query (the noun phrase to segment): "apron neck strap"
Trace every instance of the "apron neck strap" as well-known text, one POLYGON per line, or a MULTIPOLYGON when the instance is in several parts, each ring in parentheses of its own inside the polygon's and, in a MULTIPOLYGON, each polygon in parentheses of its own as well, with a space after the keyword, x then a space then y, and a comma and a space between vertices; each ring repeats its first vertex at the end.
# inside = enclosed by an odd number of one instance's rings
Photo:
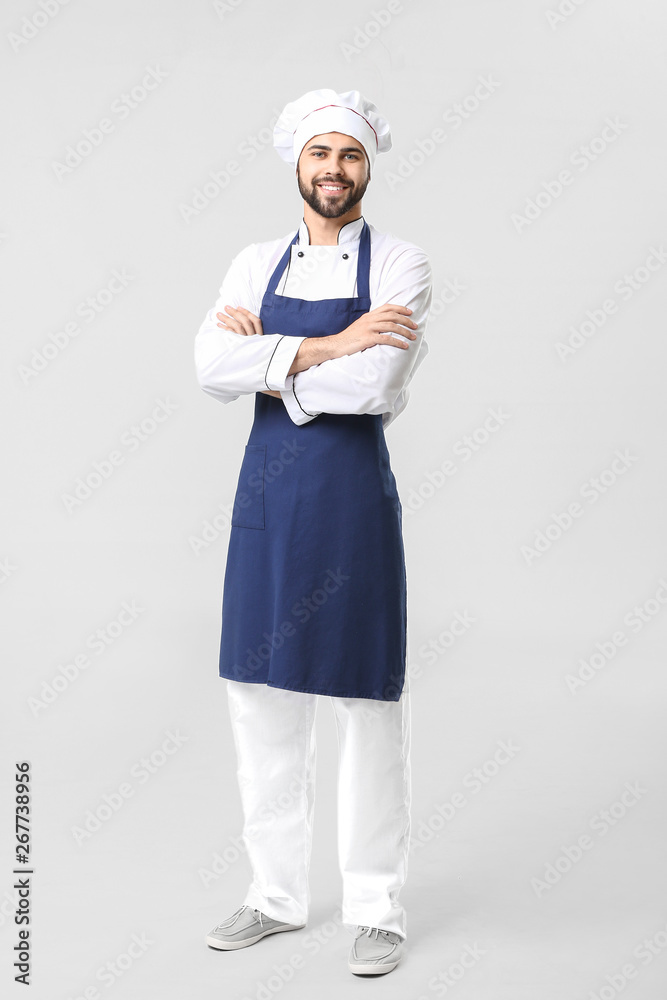
POLYGON ((364 218, 364 222, 360 238, 357 274, 357 298, 369 299, 369 276, 371 255, 370 248, 371 242, 369 226, 364 218))

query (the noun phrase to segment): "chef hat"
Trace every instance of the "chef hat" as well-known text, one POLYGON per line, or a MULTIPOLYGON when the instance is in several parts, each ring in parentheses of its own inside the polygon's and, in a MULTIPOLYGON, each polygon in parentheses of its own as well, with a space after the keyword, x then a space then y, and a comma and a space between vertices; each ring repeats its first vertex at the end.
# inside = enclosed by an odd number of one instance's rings
POLYGON ((308 92, 298 99, 286 105, 276 123, 274 130, 274 145, 281 158, 296 168, 302 149, 312 136, 334 132, 352 136, 362 144, 372 169, 376 154, 391 149, 391 135, 388 123, 379 113, 375 105, 366 99, 357 90, 338 93, 332 89, 321 89, 308 92))

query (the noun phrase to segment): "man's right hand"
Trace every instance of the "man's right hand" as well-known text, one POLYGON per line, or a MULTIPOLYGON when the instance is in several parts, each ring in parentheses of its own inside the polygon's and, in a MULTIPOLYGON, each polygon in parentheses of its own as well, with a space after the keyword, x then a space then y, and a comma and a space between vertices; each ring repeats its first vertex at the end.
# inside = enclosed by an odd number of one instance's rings
POLYGON ((405 349, 409 349, 409 343, 390 335, 397 333, 409 340, 414 340, 418 337, 413 331, 419 326, 408 317, 412 309, 394 304, 385 304, 364 314, 341 332, 329 337, 335 358, 353 354, 379 344, 405 349))
POLYGON ((417 336, 413 331, 418 325, 408 317, 412 309, 394 304, 386 304, 364 314, 341 332, 337 334, 320 337, 306 337, 299 347, 288 373, 292 375, 328 360, 332 360, 363 351, 375 345, 386 345, 408 350, 411 341, 416 340, 417 336), (390 335, 397 333, 408 339, 405 341, 390 335))

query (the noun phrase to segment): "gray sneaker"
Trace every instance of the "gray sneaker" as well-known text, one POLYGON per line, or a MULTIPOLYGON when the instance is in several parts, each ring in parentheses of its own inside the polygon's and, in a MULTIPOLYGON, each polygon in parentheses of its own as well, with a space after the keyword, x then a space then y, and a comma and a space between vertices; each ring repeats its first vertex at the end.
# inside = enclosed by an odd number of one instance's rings
POLYGON ((205 938, 205 943, 210 947, 222 950, 233 950, 242 948, 252 945, 265 936, 273 933, 290 931, 302 928, 305 924, 295 925, 275 920, 258 910, 243 904, 232 916, 214 928, 205 938))
POLYGON ((379 928, 358 925, 356 929, 356 937, 349 954, 349 969, 356 974, 382 974, 392 971, 399 963, 402 953, 402 938, 398 934, 379 928))

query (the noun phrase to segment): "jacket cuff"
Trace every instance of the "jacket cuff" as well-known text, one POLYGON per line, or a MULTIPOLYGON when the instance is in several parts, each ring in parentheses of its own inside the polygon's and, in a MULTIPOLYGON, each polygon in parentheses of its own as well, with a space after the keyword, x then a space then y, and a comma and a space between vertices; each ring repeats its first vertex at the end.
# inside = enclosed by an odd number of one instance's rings
POLYGON ((305 337, 291 336, 284 335, 276 346, 270 358, 265 374, 265 383, 267 389, 277 390, 282 392, 286 387, 287 374, 294 360, 299 348, 305 337))
POLYGON ((294 391, 294 384, 296 373, 287 377, 285 389, 281 391, 281 396, 288 414, 293 423, 300 425, 307 423, 316 418, 321 413, 308 413, 302 408, 294 391))

